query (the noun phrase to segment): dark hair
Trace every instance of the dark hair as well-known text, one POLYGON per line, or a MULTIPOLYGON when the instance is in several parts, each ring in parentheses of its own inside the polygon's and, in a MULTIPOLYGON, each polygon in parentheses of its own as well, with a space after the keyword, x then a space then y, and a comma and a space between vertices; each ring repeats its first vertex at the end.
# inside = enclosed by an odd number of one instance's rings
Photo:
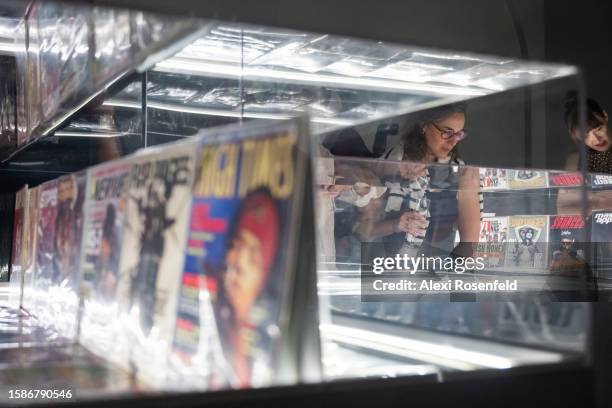
MULTIPOLYGON (((425 157, 427 150, 427 146, 425 136, 422 129, 425 124, 441 120, 454 114, 459 113, 465 114, 467 106, 465 102, 458 102, 438 107, 422 112, 415 125, 402 135, 402 139, 404 144, 404 159, 420 161, 425 157)), ((459 155, 458 150, 458 143, 450 152, 452 162, 457 159, 459 155)))
MULTIPOLYGON (((564 118, 566 125, 570 132, 574 131, 580 125, 579 120, 579 105, 578 94, 575 90, 567 91, 565 102, 564 118)), ((586 118, 587 131, 605 124, 606 113, 595 99, 587 98, 586 103, 585 120, 586 118)))

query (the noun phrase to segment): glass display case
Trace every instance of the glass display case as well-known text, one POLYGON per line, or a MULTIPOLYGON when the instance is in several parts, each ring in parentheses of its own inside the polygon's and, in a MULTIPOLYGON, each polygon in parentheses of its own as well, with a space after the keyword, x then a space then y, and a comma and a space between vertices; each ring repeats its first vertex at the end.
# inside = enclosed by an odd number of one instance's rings
MULTIPOLYGON (((321 319, 328 317, 321 327, 324 355, 335 356, 338 348, 393 357, 397 362, 406 361, 425 363, 437 369, 442 379, 448 372, 579 361, 584 361, 588 353, 590 303, 607 292, 606 274, 594 258, 584 214, 558 214, 559 189, 582 191, 582 174, 554 171, 489 168, 456 165, 424 164, 415 162, 342 157, 319 159, 323 169, 334 169, 333 178, 319 185, 319 297, 329 312, 321 311, 321 319), (461 201, 471 197, 477 207, 481 203, 481 217, 469 218, 461 201), (403 227, 402 215, 424 224, 421 231, 403 227), (375 271, 376 259, 394 261, 389 269, 375 271), (557 184, 560 179, 572 179, 574 184, 557 184), (471 176, 475 179, 474 188, 465 185, 471 176), (396 257, 407 263, 396 266, 396 257), (477 261, 468 266, 468 259, 477 261), (441 182, 451 184, 441 188, 441 182)), ((356 360, 363 364, 363 358, 325 359, 331 372, 351 371, 356 360)), ((388 363, 383 369, 388 376, 394 371, 388 363)), ((589 215, 586 222, 595 225, 594 217, 589 215)))
MULTIPOLYGON (((130 314, 112 316, 88 298, 100 282, 78 270, 80 307, 73 323, 82 329, 75 338, 63 339, 34 310, 45 310, 44 298, 35 309, 2 307, 2 349, 12 350, 0 358, 0 375, 5 391, 58 376, 57 384, 69 384, 78 401, 148 396, 224 389, 330 383, 348 379, 396 377, 435 385, 469 372, 498 369, 501 374, 523 366, 550 368, 589 365, 591 301, 607 299, 610 259, 608 226, 610 182, 605 176, 586 173, 583 168, 564 169, 573 145, 565 127, 562 111, 568 90, 582 91, 580 73, 573 67, 244 24, 188 18, 177 27, 171 41, 151 50, 145 46, 164 36, 164 22, 147 13, 90 7, 85 17, 95 24, 88 43, 109 45, 82 50, 83 37, 77 37, 78 59, 88 55, 88 77, 59 85, 39 76, 31 80, 62 91, 82 81, 74 101, 90 100, 47 134, 6 160, 3 167, 15 174, 14 183, 33 185, 87 168, 89 176, 114 173, 109 170, 181 149, 202 152, 207 143, 229 144, 242 133, 275 132, 287 125, 302 139, 295 157, 307 156, 292 199, 302 204, 299 219, 278 242, 295 258, 284 271, 298 277, 280 316, 291 316, 286 326, 268 324, 264 338, 281 338, 291 343, 290 376, 277 367, 253 367, 271 379, 246 385, 237 380, 208 383, 214 372, 224 342, 204 333, 216 330, 209 305, 223 283, 187 275, 180 265, 168 276, 184 288, 175 319, 183 326, 124 338, 121 331, 96 337, 106 325, 131 329, 139 320, 130 314), (186 344, 206 344, 206 353, 187 353, 160 363, 167 355, 148 361, 141 355, 108 354, 109 345, 166 350, 175 346, 180 331, 186 344), (374 259, 433 259, 433 265, 391 268, 389 272, 374 272, 374 259), (370 292, 390 275, 389 284, 407 279, 419 288, 370 292), (465 258, 479 258, 483 267, 465 270, 465 258), (286 125, 295 116, 308 117, 308 124, 286 125)), ((41 50, 49 41, 49 19, 30 28, 26 80, 47 63, 41 50)), ((28 87, 24 104, 30 129, 52 117, 53 105, 41 106, 41 97, 28 87)), ((147 205, 126 193, 121 200, 102 203, 95 218, 112 206, 126 226, 139 217, 120 217, 147 205)), ((121 301, 144 311, 157 293, 151 281, 125 293, 121 301)), ((252 170, 256 176, 286 166, 287 150, 262 150, 263 167, 252 170)), ((212 233, 205 229, 189 236, 181 255, 196 257, 208 252, 191 246, 206 241, 212 233)), ((210 178, 204 192, 222 186, 221 175, 210 178)), ((83 248, 105 239, 102 229, 83 248)), ((205 209, 194 215, 216 225, 205 209)), ((36 241, 23 260, 30 264, 36 241)), ((84 206, 101 198, 89 194, 84 206)), ((52 258, 55 248, 49 247, 44 262, 52 258)), ((262 345, 257 331, 252 344, 262 345)), ((120 242, 107 236, 107 246, 120 242)), ((24 269, 23 288, 30 278, 24 269)), ((71 100, 66 94, 57 103, 71 100)))

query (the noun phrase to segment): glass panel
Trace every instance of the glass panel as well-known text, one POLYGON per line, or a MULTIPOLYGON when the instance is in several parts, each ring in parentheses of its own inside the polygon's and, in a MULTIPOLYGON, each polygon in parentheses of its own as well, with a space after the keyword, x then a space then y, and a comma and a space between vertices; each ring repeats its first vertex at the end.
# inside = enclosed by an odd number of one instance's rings
MULTIPOLYGON (((309 112, 312 116, 312 127, 316 133, 370 121, 394 114, 421 109, 429 105, 487 95, 557 78, 564 78, 574 73, 573 68, 550 64, 527 63, 508 59, 431 50, 378 42, 233 23, 211 22, 203 35, 174 56, 157 64, 152 70, 182 76, 185 82, 175 91, 188 97, 194 97, 194 91, 189 92, 190 82, 198 89, 198 77, 209 81, 213 78, 224 84, 207 95, 207 100, 224 101, 235 115, 240 105, 240 118, 280 119, 299 112, 309 112), (234 82, 222 82, 221 78, 234 82)), ((186 100, 186 105, 197 106, 201 101, 186 100)))
POLYGON ((41 140, 15 155, 8 166, 8 171, 20 180, 29 179, 32 185, 32 177, 42 180, 57 177, 62 174, 77 171, 92 165, 132 153, 142 146, 141 76, 135 75, 120 82, 98 97, 80 111, 65 125, 56 131, 49 137, 41 140))
POLYGON ((202 129, 236 122, 240 120, 241 112, 241 99, 239 81, 234 79, 197 77, 159 72, 149 72, 147 86, 147 106, 148 110, 147 125, 147 146, 174 141, 197 134, 202 129))
POLYGON ((583 190, 581 173, 475 167, 406 161, 336 158, 318 158, 318 205, 319 293, 329 310, 322 310, 322 334, 327 343, 323 350, 330 374, 349 370, 353 360, 332 358, 337 348, 366 348, 376 355, 383 354, 399 363, 407 356, 412 360, 404 364, 432 364, 440 370, 470 370, 482 368, 508 368, 524 364, 551 363, 572 359, 586 350, 589 305, 578 301, 593 300, 597 287, 584 219, 583 213, 557 215, 556 205, 560 195, 583 190), (539 208, 522 207, 519 202, 544 201, 539 208), (478 217, 479 198, 483 200, 482 219, 478 217), (546 351, 525 348, 534 345, 546 351), (475 213, 469 214, 470 206, 475 207, 475 213))

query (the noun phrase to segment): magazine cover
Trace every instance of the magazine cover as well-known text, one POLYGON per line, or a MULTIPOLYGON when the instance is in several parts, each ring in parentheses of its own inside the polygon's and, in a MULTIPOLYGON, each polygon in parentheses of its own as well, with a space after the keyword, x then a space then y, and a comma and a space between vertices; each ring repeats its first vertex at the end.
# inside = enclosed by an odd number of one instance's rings
POLYGON ((9 281, 9 304, 18 309, 21 305, 21 299, 23 280, 23 252, 24 232, 26 221, 26 214, 28 198, 28 189, 26 185, 16 193, 13 226, 12 257, 11 271, 9 281))
POLYGON ((224 136, 204 138, 199 154, 198 167, 194 188, 189 237, 173 346, 173 356, 188 368, 209 361, 212 365, 207 383, 210 388, 265 386, 274 382, 280 362, 278 358, 290 308, 287 297, 292 289, 294 223, 301 199, 305 164, 298 148, 303 130, 301 120, 282 122, 276 126, 232 128, 224 136), (198 291, 204 284, 209 294, 216 331, 205 326, 208 318, 207 308, 197 303, 207 300, 206 296, 198 296, 198 291), (206 360, 202 339, 210 335, 208 343, 210 360, 206 360))
POLYGON ((503 267, 505 264, 506 250, 508 238, 508 217, 488 217, 481 220, 479 241, 475 256, 482 257, 486 260, 484 262, 487 268, 503 267))
POLYGON ((509 189, 508 180, 508 174, 509 170, 504 169, 492 168, 480 168, 479 171, 483 186, 483 191, 509 189))
POLYGON ((55 233, 57 209, 57 179, 45 182, 40 186, 39 209, 39 213, 37 229, 37 238, 36 267, 34 271, 33 281, 34 293, 34 314, 39 320, 45 324, 50 324, 49 315, 50 307, 48 295, 49 288, 52 284, 54 273, 55 241, 55 233))
POLYGON ((58 178, 58 199, 56 223, 54 269, 53 281, 55 285, 61 285, 73 291, 77 289, 79 264, 80 260, 81 242, 83 227, 83 207, 85 199, 85 190, 87 178, 86 170, 58 178))
POLYGON ((581 173, 577 172, 561 172, 549 171, 549 187, 574 187, 581 186, 583 182, 583 177, 581 173))
POLYGON ((594 256, 593 265, 597 265, 597 276, 603 278, 608 278, 612 277, 612 212, 608 211, 596 211, 592 213, 591 226, 591 241, 594 247, 594 256))
POLYGON ((508 240, 506 258, 506 266, 519 272, 528 272, 547 273, 548 247, 548 216, 522 216, 518 215, 509 217, 508 240))
POLYGON ((508 170, 508 184, 509 188, 513 189, 536 188, 544 188, 548 186, 548 175, 546 171, 539 171, 527 169, 522 170, 508 170))
POLYGON ((78 278, 78 267, 80 259, 81 240, 83 225, 83 205, 85 197, 86 171, 60 177, 57 182, 57 211, 55 224, 54 245, 53 270, 48 296, 54 306, 51 310, 50 316, 51 326, 66 339, 72 340, 76 339, 77 316, 79 301, 78 278))
POLYGON ((119 259, 121 251, 124 215, 126 204, 125 191, 131 163, 126 159, 105 163, 89 169, 84 210, 84 220, 80 271, 81 275, 80 283, 83 300, 80 334, 80 340, 83 345, 98 355, 111 359, 124 367, 128 365, 127 344, 115 340, 126 338, 121 332, 122 328, 117 319, 120 307, 125 304, 129 295, 127 288, 118 291, 119 275, 119 259))
POLYGON ((129 277, 129 331, 132 338, 131 362, 137 373, 138 378, 152 385, 164 385, 166 377, 169 346, 173 331, 191 207, 192 190, 197 146, 196 140, 166 146, 162 149, 155 149, 134 157, 126 194, 126 217, 120 264, 120 275, 129 277))
POLYGON ((23 279, 22 302, 22 308, 29 312, 33 312, 33 291, 34 271, 36 267, 37 240, 38 236, 37 232, 39 208, 40 190, 40 186, 29 188, 28 197, 27 217, 26 215, 27 224, 24 233, 24 240, 26 244, 23 249, 23 279))
POLYGON ((609 188, 612 184, 612 175, 608 174, 597 174, 589 173, 588 175, 588 179, 590 182, 591 187, 596 188, 609 188))
POLYGON ((557 216, 550 216, 549 246, 550 250, 549 263, 549 269, 551 273, 562 276, 573 276, 578 272, 584 269, 585 265, 585 255, 584 250, 581 244, 585 241, 586 235, 584 218, 580 215, 559 215, 557 216))

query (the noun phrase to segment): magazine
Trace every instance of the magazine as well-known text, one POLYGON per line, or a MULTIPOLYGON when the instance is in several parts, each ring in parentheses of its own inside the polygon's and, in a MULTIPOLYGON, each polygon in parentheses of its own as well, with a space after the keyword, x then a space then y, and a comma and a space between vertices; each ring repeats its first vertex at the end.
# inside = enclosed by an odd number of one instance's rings
POLYGON ((583 177, 581 173, 577 172, 558 172, 551 171, 549 174, 549 187, 577 187, 583 185, 583 177))
POLYGON ((28 199, 28 188, 25 186, 16 193, 13 226, 13 232, 11 268, 9 282, 9 304, 13 307, 17 309, 21 306, 21 298, 23 282, 23 255, 24 231, 26 222, 28 199))
POLYGON ((173 346, 173 362, 182 362, 181 371, 193 373, 192 385, 196 387, 225 388, 255 387, 269 385, 278 380, 278 370, 281 363, 280 350, 283 343, 290 306, 288 301, 294 280, 292 261, 296 216, 301 200, 305 163, 298 147, 303 135, 302 121, 296 120, 279 123, 275 126, 230 128, 223 134, 209 135, 203 139, 199 154, 194 190, 187 252, 178 307, 173 346), (214 329, 208 326, 214 320, 214 329), (210 305, 200 303, 210 301, 210 305))
POLYGON ((22 302, 22 308, 31 313, 34 311, 34 288, 33 284, 36 265, 36 259, 38 236, 37 232, 39 208, 40 190, 40 186, 29 188, 27 215, 26 217, 27 223, 24 233, 24 239, 26 243, 24 247, 23 277, 22 302))
POLYGON ((540 188, 544 188, 548 186, 548 175, 546 171, 539 171, 527 169, 521 170, 508 170, 508 188, 515 189, 540 188))
POLYGON ((51 324, 50 316, 51 304, 49 303, 48 292, 49 288, 52 284, 52 280, 54 275, 54 268, 53 261, 55 254, 55 233, 57 209, 57 179, 45 182, 40 187, 39 206, 39 215, 36 233, 37 233, 36 267, 34 270, 33 283, 34 292, 33 307, 33 314, 44 324, 51 324))
POLYGON ((522 216, 518 215, 509 217, 508 240, 506 258, 506 267, 515 270, 516 272, 533 273, 547 273, 548 247, 548 216, 522 216))
POLYGON ((586 266, 585 254, 583 244, 586 240, 586 234, 584 218, 580 215, 558 215, 550 217, 549 246, 550 250, 549 261, 549 269, 551 273, 560 276, 577 276, 586 266))
POLYGON ((131 164, 127 159, 109 162, 90 168, 88 172, 86 194, 84 209, 80 273, 80 285, 83 299, 79 342, 94 353, 119 364, 124 368, 128 366, 128 343, 125 338, 123 325, 118 319, 120 308, 125 306, 129 296, 129 288, 119 274, 119 261, 121 250, 126 202, 125 192, 131 164))
POLYGON ((596 266, 596 276, 600 278, 605 278, 609 279, 612 275, 612 211, 593 211, 591 221, 591 241, 593 246, 594 258, 592 261, 592 265, 596 266))
POLYGON ((79 300, 78 272, 81 244, 83 221, 83 205, 85 197, 86 171, 76 173, 64 176, 57 180, 57 210, 55 224, 54 244, 53 273, 48 291, 48 300, 54 305, 49 316, 52 327, 66 339, 70 341, 76 341, 77 319, 79 300))
POLYGON ((484 263, 487 268, 505 267, 506 250, 508 239, 508 217, 487 217, 482 219, 481 223, 479 241, 476 251, 475 256, 484 258, 484 263))
POLYGON ((492 168, 479 168, 483 191, 500 190, 507 189, 509 188, 508 181, 508 174, 509 170, 504 169, 492 168))
POLYGON ((126 192, 126 211, 119 274, 129 279, 129 303, 127 309, 128 334, 131 339, 131 365, 136 371, 137 378, 151 385, 164 386, 166 379, 169 346, 173 331, 191 207, 191 198, 197 146, 197 141, 189 141, 165 146, 161 149, 153 149, 134 156, 126 192))

